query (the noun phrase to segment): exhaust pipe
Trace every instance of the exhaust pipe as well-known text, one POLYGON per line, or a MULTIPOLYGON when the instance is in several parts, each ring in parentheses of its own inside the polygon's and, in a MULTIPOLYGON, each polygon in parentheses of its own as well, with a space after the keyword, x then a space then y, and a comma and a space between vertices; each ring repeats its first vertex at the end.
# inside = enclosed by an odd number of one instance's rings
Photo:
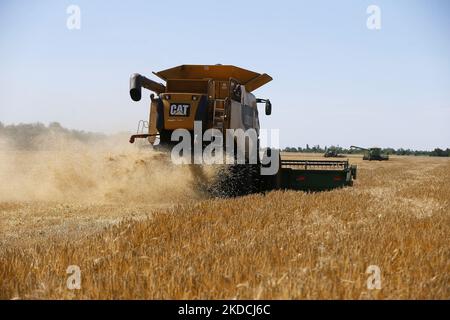
POLYGON ((166 91, 166 87, 160 83, 158 83, 143 76, 137 73, 135 73, 130 76, 130 96, 133 101, 139 101, 141 100, 142 92, 142 87, 143 87, 158 94, 166 91))
POLYGON ((141 99, 141 87, 142 87, 140 79, 141 77, 141 75, 135 73, 130 76, 130 96, 133 101, 140 101, 141 99))

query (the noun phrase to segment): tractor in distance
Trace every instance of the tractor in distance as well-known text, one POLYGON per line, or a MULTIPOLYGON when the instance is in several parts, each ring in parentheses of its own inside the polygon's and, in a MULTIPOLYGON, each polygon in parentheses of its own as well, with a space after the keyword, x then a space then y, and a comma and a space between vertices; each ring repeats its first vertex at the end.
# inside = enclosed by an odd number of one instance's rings
POLYGON ((372 161, 372 160, 383 161, 389 160, 389 155, 386 155, 382 154, 381 148, 376 147, 368 148, 364 148, 356 146, 351 146, 351 149, 356 149, 364 151, 363 160, 367 160, 372 161))
POLYGON ((336 158, 340 158, 344 156, 340 154, 339 153, 339 149, 336 147, 332 146, 328 148, 327 148, 323 156, 327 158, 329 157, 336 158))

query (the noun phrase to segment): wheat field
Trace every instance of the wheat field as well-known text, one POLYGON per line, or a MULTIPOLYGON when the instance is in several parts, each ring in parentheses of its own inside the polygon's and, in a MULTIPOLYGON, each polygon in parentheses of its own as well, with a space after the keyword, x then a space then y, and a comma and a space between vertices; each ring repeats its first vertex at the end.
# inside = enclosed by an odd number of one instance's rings
MULTIPOLYGON (((448 159, 421 157, 393 157, 387 162, 362 161, 360 156, 351 156, 350 162, 358 165, 358 177, 353 187, 318 193, 278 191, 232 199, 212 199, 193 190, 188 170, 159 164, 139 153, 69 154, 46 152, 28 154, 24 152, 2 153, 0 201, 0 299, 450 299, 450 163, 448 159), (66 272, 69 265, 78 265, 81 271, 81 289, 69 290, 66 285, 69 276, 66 272), (368 289, 368 266, 378 266, 381 273, 381 289, 368 289)), ((284 157, 303 157, 307 155, 288 154, 284 157)))

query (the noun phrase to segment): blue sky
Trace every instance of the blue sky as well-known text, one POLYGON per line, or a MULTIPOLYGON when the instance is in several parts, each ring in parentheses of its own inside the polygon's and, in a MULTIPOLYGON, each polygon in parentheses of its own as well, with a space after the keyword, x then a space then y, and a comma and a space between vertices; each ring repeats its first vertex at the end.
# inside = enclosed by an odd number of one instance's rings
POLYGON ((430 149, 450 146, 450 2, 445 0, 414 0, 276 1, 80 1, 4 1, 0 1, 0 121, 7 123, 57 121, 70 128, 105 132, 134 131, 138 120, 148 118, 148 98, 136 104, 128 97, 128 78, 131 73, 137 72, 150 76, 151 72, 182 64, 232 64, 271 75, 275 80, 256 91, 257 96, 272 99, 273 116, 261 118, 263 128, 280 128, 280 146, 302 146, 310 144, 349 146, 353 145, 430 149), (370 30, 366 27, 367 7, 373 4, 381 8, 381 30, 370 30), (72 3, 81 8, 81 30, 68 30, 66 9, 72 3))

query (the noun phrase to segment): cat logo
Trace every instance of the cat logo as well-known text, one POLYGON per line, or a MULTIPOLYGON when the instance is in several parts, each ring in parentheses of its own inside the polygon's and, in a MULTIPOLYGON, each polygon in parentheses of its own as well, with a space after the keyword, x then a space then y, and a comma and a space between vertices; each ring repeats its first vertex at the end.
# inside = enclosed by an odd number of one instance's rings
POLYGON ((171 104, 170 107, 169 115, 172 116, 188 117, 190 113, 190 105, 188 104, 171 104))

